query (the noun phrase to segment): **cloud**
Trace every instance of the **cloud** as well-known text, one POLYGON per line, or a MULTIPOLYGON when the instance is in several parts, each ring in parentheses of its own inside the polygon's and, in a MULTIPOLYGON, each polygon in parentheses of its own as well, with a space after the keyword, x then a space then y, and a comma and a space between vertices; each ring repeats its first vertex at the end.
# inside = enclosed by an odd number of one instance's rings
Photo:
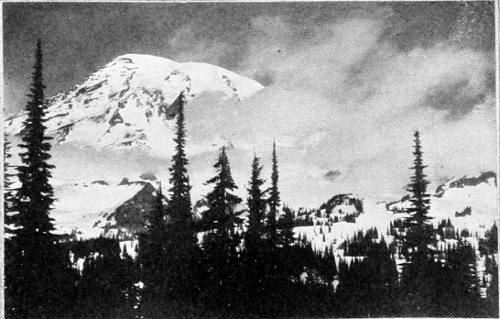
POLYGON ((485 93, 476 93, 470 90, 468 80, 460 80, 456 82, 444 82, 433 88, 425 98, 424 104, 436 109, 448 111, 449 118, 460 118, 471 112, 475 107, 483 102, 486 97, 485 93))
POLYGON ((198 61, 202 61, 215 64, 219 64, 219 60, 223 55, 230 50, 229 44, 216 39, 204 38, 199 36, 196 31, 196 26, 193 24, 188 24, 178 28, 173 36, 169 40, 169 45, 176 54, 173 58, 177 61, 181 62, 198 61))
POLYGON ((341 174, 342 173, 338 170, 331 170, 326 173, 325 172, 324 178, 331 181, 335 181, 341 174))
MULTIPOLYGON (((285 202, 305 205, 304 198, 312 205, 324 199, 325 195, 338 192, 353 192, 371 196, 402 193, 410 175, 408 168, 412 161, 412 134, 416 128, 422 131, 426 161, 431 179, 436 181, 448 176, 477 172, 495 167, 495 122, 488 120, 494 110, 493 92, 489 89, 493 65, 487 54, 480 51, 454 46, 452 42, 444 41, 428 47, 402 51, 382 37, 388 25, 385 18, 352 17, 331 23, 308 27, 307 32, 299 32, 286 16, 259 16, 251 20, 251 31, 248 37, 248 55, 240 64, 241 73, 263 80, 268 87, 243 103, 233 101, 205 103, 191 106, 193 141, 231 140, 239 151, 234 151, 235 162, 246 163, 244 158, 257 151, 259 155, 268 153, 270 144, 275 137, 279 147, 285 202), (325 179, 333 167, 344 173, 333 182, 325 179), (211 119, 210 129, 206 128, 206 117, 211 119)), ((244 167, 234 170, 246 172, 244 167)))

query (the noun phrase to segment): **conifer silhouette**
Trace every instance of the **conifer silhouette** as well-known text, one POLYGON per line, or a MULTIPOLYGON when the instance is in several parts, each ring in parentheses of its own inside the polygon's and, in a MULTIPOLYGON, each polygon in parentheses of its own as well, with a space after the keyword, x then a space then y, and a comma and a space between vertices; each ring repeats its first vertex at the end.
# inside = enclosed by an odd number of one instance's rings
POLYGON ((184 93, 181 93, 176 121, 176 134, 174 138, 175 146, 175 152, 172 158, 172 166, 170 169, 170 179, 171 187, 169 191, 169 198, 167 207, 166 218, 165 243, 166 255, 165 286, 168 296, 177 299, 190 298, 195 296, 196 286, 196 278, 194 271, 197 262, 198 250, 196 233, 191 205, 190 189, 191 189, 187 172, 188 161, 185 152, 186 134, 184 112, 184 93))
POLYGON ((69 261, 67 256, 57 243, 58 238, 53 233, 54 229, 53 220, 50 216, 50 211, 54 202, 53 189, 50 183, 51 170, 55 167, 47 162, 51 157, 50 152, 51 146, 49 142, 51 138, 46 135, 45 116, 46 105, 44 95, 44 87, 42 73, 42 52, 41 41, 37 40, 34 70, 32 77, 29 98, 26 108, 27 117, 23 123, 22 142, 19 146, 23 150, 19 155, 23 165, 17 167, 19 181, 21 185, 13 199, 13 210, 16 211, 14 236, 11 249, 9 249, 9 269, 6 269, 6 281, 8 300, 13 303, 7 306, 10 310, 14 309, 14 316, 25 317, 41 317, 49 315, 54 316, 64 305, 64 301, 68 296, 67 292, 72 286, 70 279, 69 261))

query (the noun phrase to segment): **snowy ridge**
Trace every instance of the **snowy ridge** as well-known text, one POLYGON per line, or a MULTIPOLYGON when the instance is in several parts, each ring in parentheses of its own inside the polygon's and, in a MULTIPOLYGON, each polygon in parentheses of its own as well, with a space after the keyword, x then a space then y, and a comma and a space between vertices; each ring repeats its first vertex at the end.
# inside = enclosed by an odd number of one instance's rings
MULTIPOLYGON (((146 55, 129 54, 118 57, 101 69, 91 75, 82 83, 49 99, 46 124, 49 134, 53 135, 57 143, 70 142, 102 148, 112 147, 117 148, 143 147, 153 149, 162 146, 162 142, 170 136, 173 125, 170 120, 176 115, 178 103, 174 103, 182 92, 187 100, 191 99, 204 92, 219 93, 225 98, 245 99, 263 88, 259 83, 222 68, 208 64, 191 62, 187 63, 180 63, 164 58, 146 55)), ((25 115, 22 113, 6 120, 6 132, 10 135, 16 135, 21 132, 25 115)))
MULTIPOLYGON (((102 233, 109 235, 121 233, 132 235, 140 228, 144 213, 149 207, 158 185, 150 176, 145 176, 132 180, 124 179, 120 181, 94 181, 62 184, 54 186, 57 200, 54 206, 53 216, 60 231, 68 233, 75 229, 84 237, 96 237, 102 233)), ((407 200, 388 204, 368 198, 363 200, 351 194, 340 194, 333 197, 315 211, 303 212, 299 211, 298 219, 302 221, 309 220, 309 224, 295 228, 296 233, 304 233, 319 251, 332 244, 336 246, 359 230, 366 230, 375 226, 381 234, 385 234, 391 221, 402 218, 407 214, 399 212, 410 204, 407 200), (353 220, 345 221, 344 217, 350 215, 356 216, 353 220)), ((496 204, 497 198, 497 188, 493 178, 473 186, 450 187, 454 181, 450 181, 442 187, 441 197, 432 196, 430 215, 436 224, 448 217, 457 229, 467 229, 481 236, 490 228, 498 217, 496 204), (457 216, 456 213, 462 211, 467 207, 471 207, 471 215, 457 216)), ((194 210, 198 219, 206 209, 204 200, 196 202, 194 210)), ((237 210, 242 210, 246 207, 240 206, 237 210)), ((245 220, 247 215, 240 216, 245 220)))

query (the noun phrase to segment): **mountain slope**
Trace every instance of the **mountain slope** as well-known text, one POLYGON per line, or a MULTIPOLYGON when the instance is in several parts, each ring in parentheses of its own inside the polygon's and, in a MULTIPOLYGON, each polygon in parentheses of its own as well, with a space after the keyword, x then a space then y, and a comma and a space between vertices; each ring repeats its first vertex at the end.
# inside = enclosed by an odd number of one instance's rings
POLYGON ((103 233, 102 225, 97 222, 104 218, 102 216, 114 213, 116 209, 139 192, 144 186, 144 181, 126 184, 102 180, 98 181, 70 183, 59 184, 54 186, 55 197, 57 198, 51 216, 55 221, 56 230, 60 233, 68 233, 73 232, 86 238, 92 237, 96 237, 103 233))
MULTIPOLYGON (((119 148, 142 147, 153 149, 167 137, 172 136, 171 131, 173 124, 172 120, 176 113, 180 94, 184 93, 186 99, 192 99, 204 92, 222 94, 223 98, 234 98, 240 100, 248 97, 263 88, 259 83, 217 66, 201 63, 181 63, 155 56, 129 54, 118 57, 104 67, 88 77, 84 82, 65 92, 56 95, 48 101, 47 122, 48 132, 55 137, 57 143, 70 142, 102 148, 119 148)), ((11 135, 18 135, 22 129, 22 122, 25 117, 22 113, 6 120, 6 132, 11 135)))

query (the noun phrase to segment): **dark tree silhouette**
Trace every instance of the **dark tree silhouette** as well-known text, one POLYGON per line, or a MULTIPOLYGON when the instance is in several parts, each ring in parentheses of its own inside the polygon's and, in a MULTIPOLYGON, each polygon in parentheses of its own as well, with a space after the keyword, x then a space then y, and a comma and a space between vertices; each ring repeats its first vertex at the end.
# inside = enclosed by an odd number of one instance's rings
POLYGON ((84 262, 81 277, 78 284, 78 296, 75 303, 74 312, 76 318, 134 318, 130 315, 135 303, 134 284, 138 279, 137 273, 133 261, 124 249, 120 257, 121 252, 118 239, 100 238, 95 240, 95 246, 93 247, 96 251, 89 251, 84 258, 84 262))
POLYGON ((146 220, 146 233, 140 235, 139 254, 138 258, 142 269, 142 277, 145 287, 143 295, 144 302, 154 302, 158 299, 162 299, 166 298, 163 293, 164 278, 166 270, 166 266, 165 262, 167 257, 166 254, 165 240, 166 232, 164 199, 161 184, 160 184, 155 197, 155 203, 151 210, 147 215, 146 220))
POLYGON ((292 209, 284 205, 283 210, 284 213, 279 220, 278 226, 279 230, 279 235, 281 244, 284 248, 289 247, 293 245, 295 241, 293 228, 294 228, 295 217, 294 213, 292 209))
POLYGON ((52 166, 47 162, 51 157, 49 153, 51 146, 49 142, 50 138, 46 136, 44 88, 42 73, 42 56, 41 41, 37 41, 35 56, 36 60, 29 94, 30 100, 26 106, 27 115, 22 133, 22 143, 19 147, 25 150, 19 154, 23 164, 17 167, 19 180, 21 185, 16 194, 14 201, 13 209, 18 212, 15 219, 15 229, 12 247, 9 251, 10 267, 6 271, 6 283, 9 303, 8 308, 15 316, 24 317, 41 317, 49 315, 54 316, 64 307, 69 295, 68 290, 72 287, 72 283, 68 281, 70 272, 68 254, 57 245, 57 238, 53 233, 54 228, 53 220, 49 215, 54 200, 53 189, 49 182, 52 166))
POLYGON ((439 292, 437 295, 439 299, 435 301, 437 310, 436 315, 451 317, 470 317, 477 316, 480 302, 479 285, 476 269, 476 258, 474 249, 470 244, 459 239, 457 247, 448 249, 445 253, 446 261, 436 277, 439 292))
POLYGON ((169 199, 167 209, 167 218, 165 236, 165 243, 167 252, 165 278, 165 286, 168 296, 179 300, 188 299, 196 296, 197 286, 197 281, 194 272, 196 265, 198 253, 197 240, 193 214, 191 209, 190 186, 187 170, 188 161, 185 152, 186 134, 184 114, 184 101, 183 94, 181 92, 176 123, 176 135, 174 139, 175 145, 175 153, 172 159, 172 166, 170 169, 170 181, 171 185, 169 199))
POLYGON ((411 182, 407 188, 410 193, 410 201, 412 205, 406 210, 410 216, 404 220, 404 226, 407 231, 406 235, 402 238, 403 242, 402 252, 408 262, 419 261, 413 259, 424 258, 428 258, 432 251, 428 248, 436 243, 433 229, 428 220, 432 218, 428 216, 430 199, 430 195, 426 191, 428 183, 424 170, 425 166, 423 162, 419 131, 416 131, 414 135, 415 137, 415 148, 413 153, 415 157, 413 166, 414 174, 411 178, 411 182))
POLYGON ((437 283, 436 279, 439 275, 440 266, 434 261, 435 247, 435 233, 432 225, 428 222, 432 218, 428 216, 430 196, 426 191, 428 183, 424 170, 425 166, 423 162, 419 131, 416 131, 414 135, 415 139, 415 144, 413 153, 415 157, 413 166, 414 174, 411 178, 411 182, 408 186, 408 190, 410 194, 411 207, 407 209, 408 217, 403 220, 403 227, 406 232, 399 238, 402 242, 402 254, 406 261, 404 265, 402 277, 402 284, 404 303, 404 308, 409 311, 414 311, 413 315, 425 315, 433 311, 431 306, 437 298, 437 283))
POLYGON ((264 198, 265 195, 261 188, 265 181, 260 176, 262 169, 259 159, 255 155, 252 165, 251 179, 249 183, 250 187, 248 189, 248 201, 247 199, 249 213, 248 228, 246 234, 246 241, 245 246, 248 254, 254 255, 259 245, 262 245, 261 241, 263 237, 266 202, 264 198))
POLYGON ((211 307, 229 310, 231 304, 234 304, 238 297, 235 292, 238 285, 238 253, 237 248, 241 241, 240 236, 237 230, 241 225, 241 221, 236 210, 236 206, 241 203, 241 199, 233 193, 237 187, 232 177, 228 159, 225 151, 225 147, 222 147, 217 161, 214 166, 217 172, 216 176, 206 182, 209 184, 214 184, 214 188, 206 197, 208 208, 204 217, 210 230, 204 237, 203 242, 203 248, 205 252, 206 261, 208 289, 206 297, 207 302, 211 307))
POLYGON ((243 283, 246 301, 241 300, 241 304, 245 303, 254 311, 260 308, 261 303, 261 298, 263 295, 266 261, 266 253, 265 229, 264 224, 265 220, 266 201, 264 192, 261 188, 265 181, 261 177, 262 166, 258 157, 254 155, 251 171, 251 178, 249 182, 248 195, 247 202, 249 215, 248 216, 248 226, 245 235, 245 249, 243 253, 242 260, 244 265, 242 283, 243 283))
POLYGON ((280 194, 278 188, 279 173, 278 172, 278 164, 276 150, 276 144, 274 141, 273 143, 272 162, 271 187, 269 191, 270 195, 269 200, 269 210, 267 222, 268 225, 269 237, 271 244, 275 246, 277 243, 277 225, 278 209, 280 205, 280 194))

